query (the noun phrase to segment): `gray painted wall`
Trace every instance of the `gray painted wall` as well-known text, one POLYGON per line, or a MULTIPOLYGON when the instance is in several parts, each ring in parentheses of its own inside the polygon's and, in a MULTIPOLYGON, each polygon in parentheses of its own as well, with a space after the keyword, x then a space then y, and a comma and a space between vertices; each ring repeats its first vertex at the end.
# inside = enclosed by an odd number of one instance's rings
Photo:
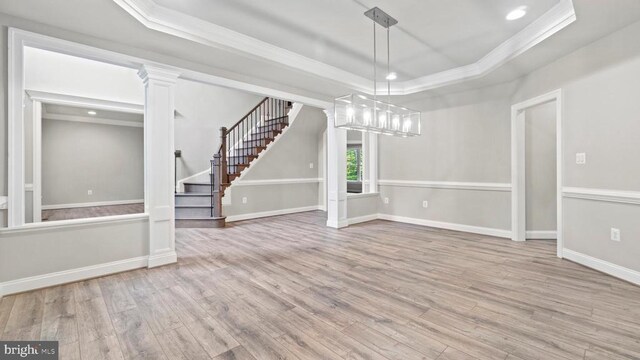
MULTIPOLYGON (((243 175, 243 180, 312 179, 317 179, 322 176, 318 161, 322 146, 322 135, 326 127, 326 116, 321 109, 303 106, 297 117, 283 136, 279 138, 267 152, 260 155, 259 160, 253 163, 243 175), (309 164, 314 164, 312 169, 309 164)), ((324 183, 315 183, 276 185, 234 186, 230 188, 231 205, 225 205, 223 210, 226 215, 236 215, 322 205, 320 197, 324 183), (242 203, 242 197, 247 197, 247 204, 242 203)))
POLYGON ((551 102, 533 107, 525 111, 525 146, 526 220, 526 231, 555 231, 557 227, 557 197, 556 140, 556 102, 551 102))
MULTIPOLYGON (((514 104, 559 88, 563 89, 564 101, 563 138, 564 186, 616 190, 640 191, 640 164, 637 160, 640 140, 640 82, 633 79, 640 79, 640 44, 637 40, 640 27, 640 21, 587 46, 514 82, 487 88, 450 95, 417 100, 404 105, 422 110, 423 137, 411 139, 380 137, 380 170, 382 179, 488 182, 510 182, 510 106, 514 104), (575 155, 579 152, 587 152, 587 165, 575 165, 575 155)), ((564 227, 565 247, 599 259, 640 271, 640 236, 639 207, 635 205, 564 198, 564 227), (622 242, 612 242, 609 237, 611 227, 620 228, 622 242)), ((422 219, 436 220, 510 230, 510 192, 479 192, 464 190, 433 190, 381 186, 381 197, 390 196, 390 205, 380 204, 380 212, 422 219), (420 208, 417 199, 430 201, 429 209, 420 208)))
POLYGON ((143 128, 43 119, 42 128, 42 206, 51 205, 144 199, 144 191, 143 128), (92 190, 94 195, 88 195, 87 190, 92 190))

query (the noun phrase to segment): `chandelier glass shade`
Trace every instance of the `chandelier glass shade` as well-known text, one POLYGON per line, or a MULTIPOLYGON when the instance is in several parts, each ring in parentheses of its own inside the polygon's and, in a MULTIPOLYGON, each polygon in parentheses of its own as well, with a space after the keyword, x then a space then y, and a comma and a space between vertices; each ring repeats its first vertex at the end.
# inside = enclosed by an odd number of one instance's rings
POLYGON ((351 94, 339 97, 334 100, 335 120, 335 127, 374 133, 404 137, 417 136, 421 134, 421 113, 401 106, 395 105, 390 102, 391 94, 389 81, 397 79, 396 73, 390 71, 390 43, 389 28, 398 22, 379 8, 375 7, 365 12, 365 15, 373 21, 373 96, 369 97, 362 94, 351 94), (380 101, 377 96, 377 76, 376 25, 386 28, 387 42, 387 74, 385 78, 387 82, 387 94, 389 102, 380 101))
POLYGON ((334 99, 335 115, 335 126, 341 128, 353 130, 405 137, 413 136, 417 136, 421 134, 420 123, 421 115, 419 111, 416 111, 378 100, 373 99, 361 94, 351 94, 334 99))

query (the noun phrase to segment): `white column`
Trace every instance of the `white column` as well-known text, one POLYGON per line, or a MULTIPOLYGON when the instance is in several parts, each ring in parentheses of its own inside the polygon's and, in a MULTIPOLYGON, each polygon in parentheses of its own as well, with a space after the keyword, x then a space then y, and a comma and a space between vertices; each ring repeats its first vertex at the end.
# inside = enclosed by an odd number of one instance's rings
POLYGON ((149 268, 176 262, 175 241, 174 190, 173 184, 174 180, 174 122, 176 81, 179 75, 176 71, 145 65, 139 72, 145 87, 144 126, 145 190, 145 212, 149 214, 149 268))
POLYGON ((325 112, 327 116, 327 196, 328 200, 327 205, 327 226, 335 228, 341 228, 348 226, 347 217, 347 195, 346 172, 347 130, 334 127, 334 113, 333 109, 327 109, 325 112))

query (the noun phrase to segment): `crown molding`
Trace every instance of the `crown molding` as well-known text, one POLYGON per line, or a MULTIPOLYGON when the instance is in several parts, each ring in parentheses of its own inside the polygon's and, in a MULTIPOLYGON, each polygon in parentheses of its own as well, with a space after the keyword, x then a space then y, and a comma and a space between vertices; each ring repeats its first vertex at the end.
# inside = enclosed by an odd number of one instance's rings
MULTIPOLYGON (((206 45, 235 53, 276 63, 345 85, 363 93, 372 94, 371 80, 363 77, 226 28, 159 5, 152 0, 112 0, 147 28, 206 45)), ((572 0, 560 0, 560 2, 536 20, 474 63, 413 79, 391 83, 391 95, 408 95, 485 76, 550 37, 576 20, 576 15, 572 0)))

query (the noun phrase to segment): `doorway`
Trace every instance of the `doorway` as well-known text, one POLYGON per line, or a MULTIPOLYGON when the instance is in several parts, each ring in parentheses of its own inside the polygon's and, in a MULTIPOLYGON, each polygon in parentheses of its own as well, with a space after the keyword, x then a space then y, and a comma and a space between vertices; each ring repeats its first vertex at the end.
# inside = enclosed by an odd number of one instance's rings
POLYGON ((519 241, 535 238, 557 238, 557 255, 562 258, 562 114, 562 94, 560 89, 513 105, 511 118, 512 132, 512 145, 511 149, 512 161, 512 240, 519 241), (549 167, 549 156, 553 157, 555 152, 555 171, 549 167), (555 215, 555 229, 552 230, 554 219, 549 217, 550 213, 555 215), (550 144, 553 136, 556 144, 550 144), (551 176, 555 181, 548 182, 551 176))

